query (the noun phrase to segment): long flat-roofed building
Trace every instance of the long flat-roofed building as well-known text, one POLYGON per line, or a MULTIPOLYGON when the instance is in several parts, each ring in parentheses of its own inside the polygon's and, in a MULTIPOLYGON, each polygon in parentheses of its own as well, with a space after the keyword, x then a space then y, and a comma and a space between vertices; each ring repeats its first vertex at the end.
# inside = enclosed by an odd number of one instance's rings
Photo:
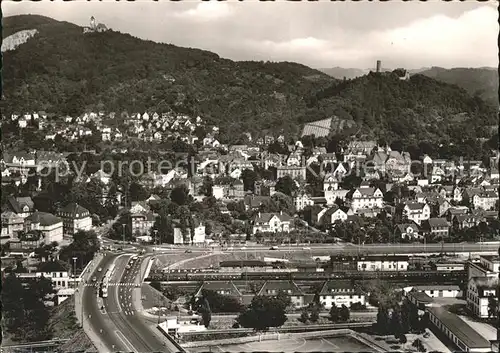
POLYGON ((491 352, 491 343, 482 336, 458 316, 448 311, 442 307, 430 307, 426 309, 429 313, 429 321, 463 352, 482 353, 491 352))

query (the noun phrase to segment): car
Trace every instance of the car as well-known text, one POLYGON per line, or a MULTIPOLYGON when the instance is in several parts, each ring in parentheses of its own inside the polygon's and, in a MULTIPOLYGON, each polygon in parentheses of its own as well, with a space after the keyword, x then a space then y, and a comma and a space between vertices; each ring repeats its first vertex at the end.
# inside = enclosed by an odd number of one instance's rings
POLYGON ((278 247, 277 246, 273 246, 269 249, 272 250, 278 250, 278 247))
POLYGON ((241 250, 246 250, 247 248, 246 247, 242 247, 241 250))
POLYGON ((92 279, 93 282, 96 282, 97 280, 96 276, 95 278, 94 276, 92 279))
POLYGON ((98 269, 98 272, 101 272, 102 270, 102 268, 100 266, 98 269))
POLYGON ((192 253, 192 250, 188 249, 184 252, 187 253, 192 253))
POLYGON ((311 248, 309 247, 303 247, 303 250, 311 250, 311 248))
POLYGON ((131 268, 131 266, 127 264, 126 267, 127 270, 131 268))

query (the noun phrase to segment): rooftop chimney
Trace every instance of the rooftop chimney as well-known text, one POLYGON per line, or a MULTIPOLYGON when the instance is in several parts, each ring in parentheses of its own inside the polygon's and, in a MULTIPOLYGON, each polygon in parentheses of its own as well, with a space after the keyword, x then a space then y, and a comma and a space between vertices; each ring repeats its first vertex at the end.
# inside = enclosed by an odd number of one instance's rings
POLYGON ((376 67, 376 71, 377 73, 381 72, 381 60, 377 60, 376 67))

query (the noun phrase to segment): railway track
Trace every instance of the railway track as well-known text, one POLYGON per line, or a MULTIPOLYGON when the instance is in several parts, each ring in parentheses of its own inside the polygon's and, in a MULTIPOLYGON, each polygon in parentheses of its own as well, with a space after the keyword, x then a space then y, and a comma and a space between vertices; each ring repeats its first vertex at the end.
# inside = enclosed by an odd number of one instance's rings
POLYGON ((337 279, 363 280, 376 279, 384 279, 390 281, 408 281, 421 280, 425 283, 430 281, 449 282, 461 281, 466 279, 466 271, 403 271, 344 271, 340 272, 233 272, 229 273, 217 272, 210 273, 206 272, 168 273, 158 272, 153 273, 145 281, 163 281, 174 282, 178 281, 189 282, 240 280, 250 281, 255 280, 290 280, 307 281, 337 279))

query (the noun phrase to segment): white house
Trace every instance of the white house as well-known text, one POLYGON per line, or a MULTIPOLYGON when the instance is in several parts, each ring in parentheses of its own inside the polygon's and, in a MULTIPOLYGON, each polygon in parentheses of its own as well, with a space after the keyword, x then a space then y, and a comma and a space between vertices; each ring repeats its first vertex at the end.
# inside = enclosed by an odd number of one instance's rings
POLYGON ((319 294, 320 298, 320 302, 324 305, 325 309, 330 309, 334 304, 338 307, 344 305, 349 308, 352 304, 357 303, 362 305, 366 305, 366 299, 365 295, 360 290, 353 288, 351 282, 347 280, 332 280, 325 282, 319 294))
POLYGON ((495 205, 498 200, 498 195, 493 191, 486 191, 479 194, 475 194, 472 198, 473 204, 475 209, 491 210, 494 209, 495 205))
POLYGON ((63 220, 49 213, 41 212, 34 212, 33 214, 25 218, 24 230, 27 232, 34 230, 41 231, 43 235, 45 244, 49 244, 53 242, 61 243, 63 239, 63 220))
POLYGON ((405 271, 408 269, 409 261, 409 257, 407 256, 389 255, 385 256, 375 255, 365 256, 358 259, 357 263, 357 267, 358 271, 405 271))
POLYGON ((297 211, 303 210, 305 207, 314 205, 314 202, 312 198, 306 193, 301 193, 295 197, 294 200, 295 206, 297 211))
POLYGON ((423 292, 432 298, 459 298, 463 295, 462 291, 458 285, 436 285, 425 285, 415 286, 412 288, 418 292, 423 292))
POLYGON ((349 193, 349 190, 341 189, 337 189, 339 190, 328 190, 324 191, 324 196, 327 202, 327 205, 332 205, 336 202, 335 201, 337 198, 341 200, 345 201, 348 193, 349 193))
POLYGON ((324 192, 338 190, 338 186, 339 182, 335 175, 332 173, 328 173, 330 174, 325 175, 323 182, 323 188, 324 192))
POLYGON ((214 185, 212 188, 212 192, 213 196, 217 199, 223 199, 224 197, 224 187, 220 185, 214 185))
POLYGON ((419 229, 416 223, 409 223, 407 224, 398 224, 396 227, 396 234, 400 236, 401 239, 405 240, 415 240, 420 239, 423 237, 421 233, 419 233, 419 229))
POLYGON ((253 230, 253 234, 256 234, 258 232, 289 232, 292 226, 292 222, 293 218, 286 214, 282 212, 278 213, 260 213, 260 211, 254 221, 253 230))
POLYGON ((326 208, 321 211, 318 215, 318 220, 323 224, 334 224, 338 221, 342 222, 347 220, 348 216, 348 214, 341 209, 336 205, 334 205, 330 208, 326 208))
POLYGON ((102 141, 110 141, 111 139, 111 128, 107 127, 106 127, 102 129, 101 133, 102 141))
POLYGON ((87 231, 91 230, 92 226, 92 221, 90 213, 87 209, 81 206, 76 203, 70 203, 65 207, 60 210, 57 215, 63 220, 63 228, 64 234, 68 235, 72 235, 80 230, 87 231))
POLYGON ((430 207, 426 203, 414 202, 409 202, 404 205, 403 213, 408 219, 410 221, 414 222, 419 225, 424 221, 429 219, 431 214, 430 207))
POLYGON ((498 278, 478 277, 474 277, 469 280, 467 290, 467 306, 470 311, 476 316, 480 318, 487 318, 492 316, 488 314, 488 309, 489 297, 492 296, 497 297, 498 278))
POLYGON ((380 189, 376 188, 359 188, 352 194, 351 205, 351 209, 355 212, 359 209, 364 209, 383 208, 383 194, 380 189))

